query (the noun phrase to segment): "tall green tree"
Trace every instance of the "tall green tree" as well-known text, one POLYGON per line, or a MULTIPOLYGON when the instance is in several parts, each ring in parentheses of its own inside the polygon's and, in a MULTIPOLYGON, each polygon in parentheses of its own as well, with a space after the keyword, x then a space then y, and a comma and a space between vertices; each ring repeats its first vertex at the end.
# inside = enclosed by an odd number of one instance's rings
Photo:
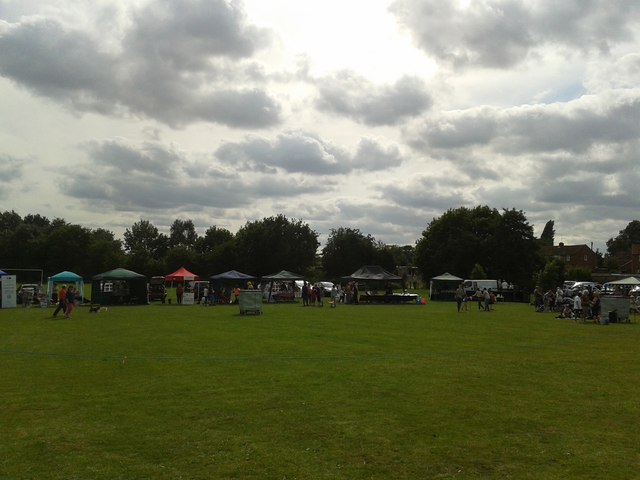
POLYGON ((113 232, 100 228, 90 232, 89 242, 85 249, 85 262, 84 271, 93 274, 100 273, 124 265, 125 258, 121 240, 116 239, 113 232))
POLYGON ((532 282, 532 275, 539 263, 538 246, 533 235, 533 227, 529 225, 523 212, 513 209, 500 212, 487 206, 478 206, 472 209, 464 207, 449 210, 429 223, 416 245, 416 264, 421 270, 425 279, 447 272, 464 277, 469 277, 476 263, 483 268, 488 278, 502 279, 528 289, 532 282))
POLYGON ((171 248, 182 247, 188 249, 195 249, 198 238, 193 221, 191 220, 186 220, 176 219, 170 227, 169 244, 171 248))
POLYGON ((545 263, 543 270, 542 268, 534 277, 534 282, 546 291, 547 290, 554 290, 557 286, 561 285, 564 280, 564 262, 553 259, 545 263))
POLYGON ((126 255, 125 264, 127 268, 147 276, 160 275, 166 273, 165 256, 169 248, 169 240, 167 236, 159 232, 157 228, 148 220, 142 219, 133 224, 130 229, 126 229, 124 235, 124 247, 126 251, 126 255))
POLYGON ((280 214, 274 217, 265 218, 259 221, 249 222, 239 229, 235 237, 235 244, 238 254, 237 262, 240 270, 260 276, 276 272, 283 269, 290 270, 300 274, 304 274, 313 265, 317 249, 319 245, 317 233, 300 220, 291 220, 280 214))
POLYGON ((544 261, 541 256, 539 243, 535 238, 532 225, 528 222, 525 215, 521 210, 509 209, 504 209, 498 219, 490 252, 491 278, 506 280, 520 287, 527 289, 531 288, 533 283, 532 274, 544 266, 544 261))
POLYGON ((331 230, 325 246, 322 251, 322 268, 329 278, 337 278, 350 274, 359 268, 364 265, 378 263, 376 260, 376 253, 377 249, 375 240, 372 236, 361 233, 359 229, 340 227, 341 228, 331 230))
POLYGON ((203 272, 207 274, 215 274, 235 269, 237 265, 236 258, 236 251, 234 243, 234 236, 229 230, 215 226, 210 226, 202 237, 198 237, 196 244, 196 250, 200 257, 199 263, 203 272))
POLYGON ((489 264, 492 246, 491 242, 495 231, 495 226, 499 215, 497 211, 485 206, 479 206, 472 209, 464 207, 449 210, 440 217, 436 217, 429 223, 416 244, 416 264, 423 274, 425 280, 446 272, 462 277, 468 278, 475 264, 479 263, 491 278, 493 273, 489 264))
POLYGON ((615 255, 621 253, 630 253, 632 244, 640 244, 640 220, 633 220, 622 230, 620 230, 618 236, 609 239, 606 243, 607 247, 607 251, 609 255, 615 255))
POLYGON ((49 229, 44 242, 46 246, 46 261, 44 261, 45 269, 52 274, 65 270, 72 271, 84 277, 89 277, 98 272, 94 268, 87 259, 87 246, 90 245, 92 235, 90 229, 78 225, 55 222, 49 229))
POLYGON ((555 237, 554 220, 549 220, 545 225, 540 237, 540 244, 546 246, 553 246, 555 237))
POLYGON ((168 249, 169 245, 167 236, 159 232, 157 228, 148 220, 142 219, 133 224, 130 229, 126 229, 124 235, 124 247, 127 252, 137 254, 144 252, 153 257, 158 258, 162 257, 168 249))

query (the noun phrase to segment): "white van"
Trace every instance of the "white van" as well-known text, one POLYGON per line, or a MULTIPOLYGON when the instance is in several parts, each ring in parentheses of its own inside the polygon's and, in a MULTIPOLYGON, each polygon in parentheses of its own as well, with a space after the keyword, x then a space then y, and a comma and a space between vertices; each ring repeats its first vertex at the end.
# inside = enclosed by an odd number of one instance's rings
POLYGON ((495 292, 498 290, 498 284, 497 280, 480 279, 478 280, 464 280, 463 285, 466 292, 474 292, 477 290, 490 289, 495 292))

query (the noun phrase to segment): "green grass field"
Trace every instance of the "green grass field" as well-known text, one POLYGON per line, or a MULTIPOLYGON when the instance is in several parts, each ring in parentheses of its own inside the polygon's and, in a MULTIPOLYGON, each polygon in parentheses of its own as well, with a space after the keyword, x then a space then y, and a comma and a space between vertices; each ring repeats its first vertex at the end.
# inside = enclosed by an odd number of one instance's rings
POLYGON ((527 304, 499 304, 491 314, 471 309, 458 315, 453 303, 393 306, 341 305, 337 308, 304 308, 300 305, 265 305, 263 315, 240 315, 237 305, 212 307, 165 305, 111 308, 95 315, 80 306, 69 320, 51 318, 52 309, 22 308, 0 311, 0 479, 573 479, 628 479, 640 476, 640 329, 637 323, 602 326, 555 319, 553 314, 535 314, 527 304))

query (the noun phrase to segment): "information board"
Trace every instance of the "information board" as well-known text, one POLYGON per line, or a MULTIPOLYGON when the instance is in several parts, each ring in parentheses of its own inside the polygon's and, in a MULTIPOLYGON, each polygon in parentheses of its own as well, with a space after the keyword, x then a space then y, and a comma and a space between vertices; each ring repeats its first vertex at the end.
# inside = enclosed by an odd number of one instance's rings
POLYGON ((2 303, 2 308, 15 308, 17 300, 16 297, 16 277, 13 275, 5 275, 0 277, 0 281, 2 285, 1 289, 2 303))

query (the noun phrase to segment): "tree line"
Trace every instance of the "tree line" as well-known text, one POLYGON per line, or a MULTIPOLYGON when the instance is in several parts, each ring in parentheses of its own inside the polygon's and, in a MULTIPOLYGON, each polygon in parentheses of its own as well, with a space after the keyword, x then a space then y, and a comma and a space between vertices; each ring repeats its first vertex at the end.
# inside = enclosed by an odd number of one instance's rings
POLYGON ((123 267, 148 276, 167 274, 182 266, 205 278, 213 274, 231 270, 239 270, 259 277, 285 269, 317 279, 337 279, 351 273, 364 264, 378 264, 390 270, 395 269, 395 265, 407 265, 412 261, 413 247, 388 246, 354 228, 339 228, 333 230, 321 254, 316 254, 320 244, 317 233, 302 221, 279 215, 245 223, 235 234, 226 229, 211 225, 202 236, 197 234, 193 220, 175 219, 168 234, 163 233, 147 219, 141 219, 126 229, 122 239, 116 238, 113 232, 101 228, 93 229, 68 223, 62 218, 49 219, 37 214, 29 214, 22 217, 14 211, 5 211, 0 214, 0 268, 15 269, 43 269, 46 277, 67 269, 86 278, 117 267, 123 267))
MULTIPOLYGON (((101 228, 93 229, 68 223, 62 218, 49 219, 38 214, 29 214, 23 217, 13 211, 0 212, 0 268, 25 269, 43 269, 46 276, 65 270, 72 271, 86 278, 117 267, 124 267, 147 276, 164 275, 182 266, 204 277, 234 269, 260 277, 283 269, 290 270, 316 280, 337 280, 367 264, 375 264, 394 272, 397 265, 414 266, 425 281, 446 271, 467 278, 489 278, 504 279, 525 289, 529 288, 540 278, 553 277, 553 281, 563 281, 563 265, 551 264, 540 256, 540 245, 553 244, 553 221, 547 222, 540 238, 535 238, 533 228, 522 211, 513 209, 498 210, 487 206, 478 206, 473 208, 462 207, 451 209, 430 221, 414 245, 387 245, 355 228, 343 227, 331 229, 326 243, 319 253, 318 233, 301 220, 288 218, 281 214, 246 223, 235 234, 224 228, 210 226, 202 236, 197 233, 192 220, 175 219, 166 235, 148 220, 141 219, 126 229, 122 239, 116 238, 113 232, 101 228)), ((640 222, 635 220, 607 242, 608 254, 612 255, 640 241, 640 222)))

